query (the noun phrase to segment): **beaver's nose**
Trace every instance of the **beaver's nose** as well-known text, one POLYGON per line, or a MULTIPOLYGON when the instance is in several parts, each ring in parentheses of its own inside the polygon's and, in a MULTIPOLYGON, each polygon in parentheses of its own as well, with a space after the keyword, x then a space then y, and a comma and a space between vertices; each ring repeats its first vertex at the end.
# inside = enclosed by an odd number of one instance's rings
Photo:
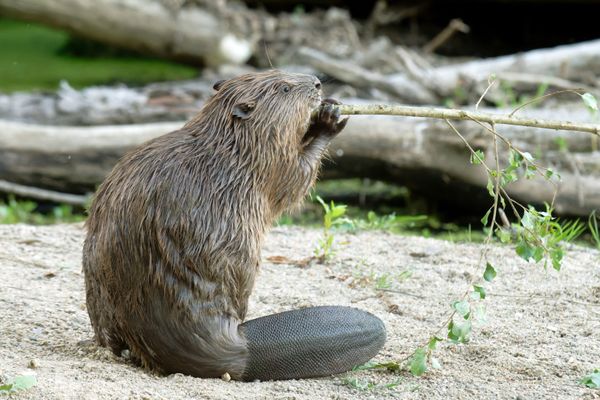
POLYGON ((321 82, 317 79, 315 82, 315 87, 317 90, 321 90, 321 82))

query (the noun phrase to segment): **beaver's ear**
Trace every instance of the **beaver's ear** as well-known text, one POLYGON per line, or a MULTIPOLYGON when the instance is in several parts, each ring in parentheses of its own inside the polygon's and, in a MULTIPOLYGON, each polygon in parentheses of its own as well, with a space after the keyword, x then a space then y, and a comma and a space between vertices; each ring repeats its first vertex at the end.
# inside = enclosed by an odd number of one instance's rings
POLYGON ((213 85, 213 89, 217 91, 219 91, 222 86, 226 81, 227 80, 219 80, 213 85))
POLYGON ((237 117, 241 119, 248 119, 254 109, 256 104, 254 103, 256 102, 249 102, 245 102, 234 105, 232 113, 234 117, 237 117))

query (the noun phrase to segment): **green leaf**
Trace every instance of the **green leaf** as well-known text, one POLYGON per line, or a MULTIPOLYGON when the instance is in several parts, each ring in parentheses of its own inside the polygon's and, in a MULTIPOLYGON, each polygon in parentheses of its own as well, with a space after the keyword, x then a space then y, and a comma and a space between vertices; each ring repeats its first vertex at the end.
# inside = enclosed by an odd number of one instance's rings
POLYGON ((598 102, 596 98, 590 93, 586 93, 581 96, 581 97, 585 105, 590 111, 597 112, 599 108, 598 107, 598 102))
POLYGON ((590 388, 600 388, 600 369, 596 369, 590 374, 585 376, 580 382, 582 384, 590 388))
POLYGON ((519 167, 523 159, 523 158, 520 153, 516 151, 513 149, 511 149, 509 155, 509 163, 512 167, 517 168, 519 167))
POLYGON ((536 217, 532 212, 525 210, 523 216, 521 219, 521 225, 525 228, 531 231, 535 230, 536 217))
POLYGON ((428 343, 427 347, 428 347, 429 350, 435 350, 438 342, 444 341, 443 340, 443 339, 436 336, 433 336, 428 343))
POLYGON ((518 180, 518 176, 516 172, 517 171, 511 170, 512 171, 507 171, 501 174, 501 186, 504 186, 518 180))
POLYGON ((331 210, 330 214, 332 219, 335 219, 345 214, 347 206, 345 205, 334 205, 333 200, 331 203, 331 210))
POLYGON ((511 239, 511 234, 509 230, 507 229, 497 229, 496 232, 496 234, 502 243, 510 243, 511 239))
POLYGON ((468 302, 465 300, 461 301, 456 301, 452 303, 452 306, 456 312, 464 318, 468 315, 470 310, 470 306, 468 302))
POLYGON ((477 285, 473 285, 474 292, 478 295, 480 299, 485 299, 486 295, 485 287, 477 285))
POLYGON ((527 243, 523 241, 516 246, 516 252, 520 257, 526 261, 528 261, 533 258, 535 248, 531 246, 527 243))
POLYGON ((541 247, 534 247, 534 251, 532 256, 536 263, 542 260, 544 256, 544 252, 545 252, 544 248, 540 246, 541 247))
POLYGON ((487 226, 488 222, 489 215, 492 209, 491 207, 485 214, 482 218, 481 221, 484 226, 487 226))
POLYGON ((522 152, 522 156, 527 162, 532 163, 534 161, 534 157, 528 152, 522 152))
POLYGON ((479 304, 475 309, 473 314, 474 314, 473 318, 479 322, 479 323, 484 324, 487 322, 485 305, 481 304, 479 304))
POLYGON ((427 369, 426 361, 427 357, 427 353, 425 349, 420 348, 415 351, 410 364, 410 369, 411 373, 415 376, 421 376, 427 369))
POLYGON ((470 159, 470 163, 476 165, 482 164, 483 160, 485 159, 485 155, 482 150, 475 150, 475 152, 473 153, 471 153, 470 159))
POLYGON ((552 261, 552 265, 555 270, 560 271, 561 267, 561 262, 564 254, 563 249, 559 247, 554 249, 550 252, 550 256, 552 261))
POLYGON ((451 340, 455 342, 459 341, 458 340, 458 336, 454 334, 454 323, 452 320, 448 325, 448 332, 447 337, 451 340))
MULTIPOLYGON (((495 186, 491 178, 491 177, 488 176, 488 181, 486 187, 490 196, 494 198, 495 196, 495 186)), ((492 172, 494 172, 493 170, 492 172)))
POLYGON ((453 321, 448 325, 448 338, 455 342, 462 343, 469 341, 469 337, 471 330, 471 321, 466 320, 459 324, 458 324, 453 321))
POLYGON ((532 179, 534 178, 536 174, 535 173, 536 169, 535 166, 531 165, 530 165, 526 168, 524 176, 527 179, 532 179))
POLYGON ((548 179, 548 180, 552 178, 553 175, 554 177, 554 171, 551 169, 547 169, 545 175, 546 179, 548 179))
POLYGON ((484 272, 483 277, 485 281, 490 282, 495 278, 497 274, 496 271, 492 265, 488 262, 486 264, 486 268, 484 272))

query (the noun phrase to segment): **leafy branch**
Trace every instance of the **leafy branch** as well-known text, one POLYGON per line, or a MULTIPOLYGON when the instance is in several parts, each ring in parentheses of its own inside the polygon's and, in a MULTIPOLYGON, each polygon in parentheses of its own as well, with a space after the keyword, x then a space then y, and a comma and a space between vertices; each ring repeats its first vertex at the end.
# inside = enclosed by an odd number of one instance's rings
MULTIPOLYGON (((385 369, 395 371, 407 369, 417 377, 426 372, 429 365, 435 368, 440 366, 433 353, 438 343, 444 341, 441 332, 446 329, 446 339, 453 343, 465 343, 469 341, 473 322, 485 318, 485 309, 479 302, 486 298, 486 285, 496 277, 497 271, 487 257, 490 244, 495 237, 504 243, 516 242, 515 252, 524 260, 539 262, 544 260, 544 269, 550 263, 555 270, 560 270, 564 254, 564 243, 576 239, 586 228, 580 221, 562 223, 552 215, 554 201, 558 187, 555 181, 561 178, 550 169, 539 165, 531 154, 519 150, 495 129, 496 124, 516 125, 586 132, 600 136, 600 124, 578 124, 565 121, 554 121, 520 118, 512 116, 520 107, 507 116, 446 109, 400 106, 373 105, 369 106, 340 106, 341 114, 395 115, 444 119, 453 132, 460 138, 471 153, 470 163, 483 166, 488 176, 487 190, 494 202, 481 221, 488 232, 476 266, 486 265, 482 273, 474 274, 464 294, 450 304, 452 309, 446 320, 426 342, 400 361, 366 365, 365 369, 385 369), (524 206, 510 197, 504 187, 522 178, 531 179, 537 175, 553 183, 555 190, 551 203, 546 205, 545 211, 540 211, 531 206, 524 206), (483 126, 493 137, 493 168, 488 165, 484 152, 475 149, 449 120, 471 120, 483 126), (498 141, 503 142, 508 148, 507 166, 501 166, 498 141), (508 206, 517 222, 511 225, 507 221, 505 210, 508 206), (498 221, 499 215, 505 221, 502 226, 498 221)), ((598 113, 598 103, 590 93, 581 94, 576 92, 593 113, 598 113)), ((596 218, 592 216, 587 224, 599 244, 596 218)), ((540 99, 534 99, 524 105, 530 104, 540 99)), ((545 95, 540 98, 550 97, 545 95)))

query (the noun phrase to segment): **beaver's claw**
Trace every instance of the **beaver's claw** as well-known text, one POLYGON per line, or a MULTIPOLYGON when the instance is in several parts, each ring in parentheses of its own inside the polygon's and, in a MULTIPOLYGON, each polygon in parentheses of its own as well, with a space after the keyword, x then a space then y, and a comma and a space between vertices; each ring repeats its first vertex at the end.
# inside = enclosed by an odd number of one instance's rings
POLYGON ((325 99, 314 114, 306 136, 309 137, 314 137, 322 135, 328 136, 332 138, 342 131, 347 124, 348 118, 340 120, 340 111, 338 107, 335 107, 336 104, 341 104, 337 100, 331 99, 325 99))

